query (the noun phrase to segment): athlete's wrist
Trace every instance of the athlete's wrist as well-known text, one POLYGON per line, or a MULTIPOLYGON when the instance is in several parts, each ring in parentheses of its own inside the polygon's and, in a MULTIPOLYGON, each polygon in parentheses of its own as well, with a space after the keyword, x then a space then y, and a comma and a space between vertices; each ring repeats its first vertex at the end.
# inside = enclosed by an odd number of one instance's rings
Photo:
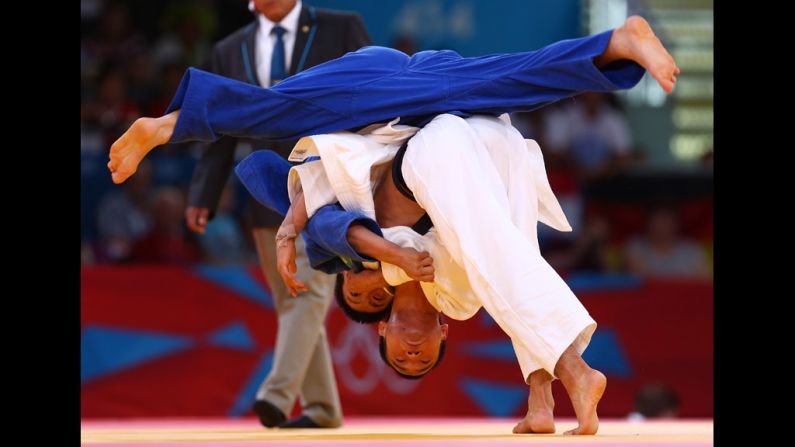
POLYGON ((283 224, 278 230, 275 239, 277 247, 281 247, 285 246, 289 243, 292 243, 297 237, 297 233, 294 224, 283 224))

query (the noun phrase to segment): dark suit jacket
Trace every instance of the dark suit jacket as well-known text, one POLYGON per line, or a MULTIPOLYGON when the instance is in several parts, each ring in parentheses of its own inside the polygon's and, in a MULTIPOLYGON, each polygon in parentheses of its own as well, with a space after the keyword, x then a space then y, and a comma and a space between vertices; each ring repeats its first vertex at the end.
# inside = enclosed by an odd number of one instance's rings
MULTIPOLYGON (((356 14, 331 11, 316 8, 316 32, 303 66, 306 69, 338 57, 372 43, 360 17, 356 14)), ((195 168, 189 191, 188 206, 209 208, 212 216, 215 212, 222 192, 231 172, 237 139, 229 137, 225 137, 203 148, 202 155, 195 168)), ((251 75, 257 84, 265 86, 256 76, 255 35, 260 22, 256 21, 238 30, 216 44, 212 52, 211 71, 224 76, 246 82, 251 82, 251 75), (251 69, 246 69, 246 58, 251 69), (244 58, 244 47, 248 52, 244 58)), ((290 65, 290 76, 295 73, 309 36, 312 24, 308 6, 304 4, 301 9, 295 44, 290 65)), ((256 227, 278 226, 282 220, 281 216, 251 200, 254 222, 256 227)), ((274 150, 286 158, 289 154, 296 141, 247 140, 255 150, 268 149, 274 150)))

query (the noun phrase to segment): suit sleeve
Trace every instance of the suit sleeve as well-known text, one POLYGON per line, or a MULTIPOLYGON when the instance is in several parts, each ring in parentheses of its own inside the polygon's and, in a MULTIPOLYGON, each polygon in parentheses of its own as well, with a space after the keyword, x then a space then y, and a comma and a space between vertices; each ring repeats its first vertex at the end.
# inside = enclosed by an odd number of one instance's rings
MULTIPOLYGON (((235 138, 223 137, 211 144, 204 144, 201 150, 201 156, 194 169, 188 193, 188 206, 199 207, 205 207, 210 209, 210 218, 214 215, 225 185, 229 178, 234 161, 234 155, 236 143, 235 138)), ((223 73, 224 69, 221 57, 222 53, 217 46, 213 49, 211 69, 215 73, 223 73)))

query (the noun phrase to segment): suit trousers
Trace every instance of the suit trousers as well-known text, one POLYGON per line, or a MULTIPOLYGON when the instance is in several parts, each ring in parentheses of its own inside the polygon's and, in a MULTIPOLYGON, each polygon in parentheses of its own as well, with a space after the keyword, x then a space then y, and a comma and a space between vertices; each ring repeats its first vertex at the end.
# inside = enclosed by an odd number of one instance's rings
POLYGON ((292 298, 276 269, 275 235, 277 227, 263 227, 254 229, 254 236, 262 270, 270 286, 278 318, 278 325, 275 350, 271 370, 256 394, 256 400, 266 400, 278 408, 288 417, 299 394, 304 414, 320 425, 326 427, 339 427, 342 422, 342 412, 325 327, 325 321, 333 295, 334 277, 310 268, 302 237, 296 238, 296 278, 306 284, 308 290, 292 298))

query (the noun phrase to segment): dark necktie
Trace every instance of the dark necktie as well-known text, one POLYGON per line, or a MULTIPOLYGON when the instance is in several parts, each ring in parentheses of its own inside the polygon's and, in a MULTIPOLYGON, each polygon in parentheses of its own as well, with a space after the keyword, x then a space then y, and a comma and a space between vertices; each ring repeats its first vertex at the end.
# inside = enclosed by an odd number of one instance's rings
POLYGON ((272 54, 271 69, 270 76, 271 78, 270 83, 271 87, 287 77, 284 42, 282 37, 286 30, 286 29, 277 24, 272 28, 271 33, 276 35, 276 40, 273 49, 272 54))

